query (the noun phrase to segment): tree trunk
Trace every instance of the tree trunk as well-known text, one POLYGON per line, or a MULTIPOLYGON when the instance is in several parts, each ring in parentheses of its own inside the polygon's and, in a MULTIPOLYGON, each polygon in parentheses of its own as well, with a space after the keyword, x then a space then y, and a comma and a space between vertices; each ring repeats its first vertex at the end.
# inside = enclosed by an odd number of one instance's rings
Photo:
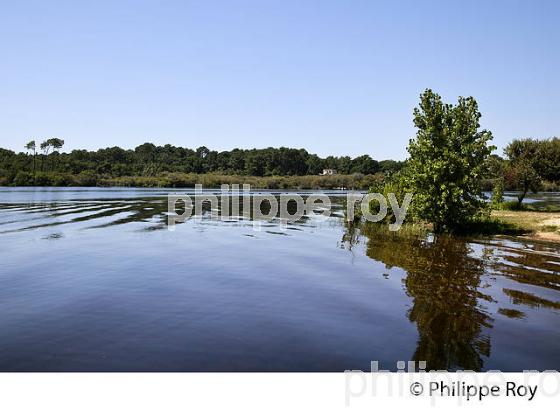
POLYGON ((526 186, 524 186, 524 188, 521 194, 519 195, 518 196, 518 206, 521 207, 522 202, 526 195, 528 191, 528 187, 526 186))

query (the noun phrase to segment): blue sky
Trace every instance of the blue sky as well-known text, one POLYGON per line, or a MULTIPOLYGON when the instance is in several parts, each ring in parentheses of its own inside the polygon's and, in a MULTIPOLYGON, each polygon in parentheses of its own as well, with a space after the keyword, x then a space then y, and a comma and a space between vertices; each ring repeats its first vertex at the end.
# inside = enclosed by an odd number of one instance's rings
POLYGON ((423 88, 432 88, 450 102, 460 95, 476 97, 483 115, 482 124, 493 132, 499 152, 512 137, 560 137, 560 2, 554 1, 334 1, 291 0, 273 1, 23 1, 0 2, 0 146, 20 151, 27 140, 56 136, 66 140, 66 150, 112 146, 132 147, 147 141, 191 147, 203 145, 216 150, 273 146, 302 147, 321 155, 358 155, 366 153, 378 159, 405 159, 408 140, 413 136, 412 111, 423 88))

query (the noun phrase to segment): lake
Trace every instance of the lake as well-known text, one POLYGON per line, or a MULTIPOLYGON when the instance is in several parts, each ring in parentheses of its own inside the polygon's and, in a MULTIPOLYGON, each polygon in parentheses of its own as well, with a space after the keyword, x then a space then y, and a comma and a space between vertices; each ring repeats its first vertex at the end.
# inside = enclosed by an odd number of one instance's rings
POLYGON ((508 371, 560 369, 560 245, 503 237, 476 239, 391 234, 378 225, 350 225, 344 221, 341 193, 332 191, 333 216, 314 215, 284 227, 272 220, 255 229, 251 220, 216 221, 206 216, 181 223, 172 233, 166 228, 167 194, 178 191, 161 189, 45 188, 0 188, 0 371, 320 371, 369 370, 371 361, 379 361, 379 368, 394 370, 400 360, 426 361, 429 369, 503 370, 508 371))

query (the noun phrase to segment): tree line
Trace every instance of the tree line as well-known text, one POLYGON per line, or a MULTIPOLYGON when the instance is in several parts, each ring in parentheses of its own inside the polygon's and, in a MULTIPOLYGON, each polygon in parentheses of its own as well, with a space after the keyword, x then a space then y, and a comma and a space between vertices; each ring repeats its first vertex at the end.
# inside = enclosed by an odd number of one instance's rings
MULTIPOLYGON (((495 190, 494 198, 499 199, 505 189, 519 191, 518 200, 520 205, 529 191, 558 190, 560 186, 560 139, 514 139, 505 149, 502 157, 494 153, 495 147, 489 145, 491 133, 478 130, 480 114, 476 102, 472 97, 459 99, 458 105, 444 104, 436 93, 428 90, 421 95, 420 104, 414 111, 414 120, 418 133, 408 147, 409 157, 406 161, 376 160, 367 155, 351 158, 347 156, 330 156, 322 158, 303 149, 286 148, 240 149, 219 152, 203 146, 195 149, 165 145, 160 147, 148 142, 133 149, 113 147, 93 151, 75 150, 68 153, 60 152, 66 142, 59 138, 48 138, 38 144, 33 140, 25 145, 26 152, 17 152, 0 148, 0 185, 46 186, 50 185, 67 186, 123 185, 132 186, 188 186, 203 180, 214 185, 239 180, 257 182, 255 178, 268 178, 261 181, 262 187, 368 187, 367 183, 382 183, 396 189, 403 189, 405 179, 416 192, 425 192, 417 197, 417 204, 424 198, 441 198, 453 205, 455 212, 461 213, 469 203, 477 208, 478 191, 495 190), (311 178, 322 173, 324 169, 333 169, 340 176, 329 178, 311 178), (463 205, 454 204, 453 197, 463 205), (376 178, 361 178, 372 175, 376 178), (342 178, 347 174, 353 178, 342 178)), ((442 212, 430 199, 425 212, 442 212)))
POLYGON ((64 140, 57 138, 44 140, 37 149, 36 141, 31 141, 25 145, 26 153, 22 152, 18 153, 0 148, 0 180, 3 184, 32 185, 39 183, 44 186, 50 174, 60 176, 91 175, 106 178, 116 178, 129 176, 144 177, 155 177, 169 173, 238 175, 259 177, 319 175, 326 169, 332 169, 338 174, 354 174, 371 175, 379 173, 394 173, 402 167, 402 162, 390 160, 380 161, 374 160, 367 154, 352 159, 348 156, 330 156, 322 158, 303 149, 286 148, 244 149, 217 152, 204 146, 194 149, 178 147, 171 145, 157 146, 151 143, 145 143, 133 149, 126 149, 115 147, 100 149, 96 151, 74 150, 68 153, 59 152, 64 144, 64 140))

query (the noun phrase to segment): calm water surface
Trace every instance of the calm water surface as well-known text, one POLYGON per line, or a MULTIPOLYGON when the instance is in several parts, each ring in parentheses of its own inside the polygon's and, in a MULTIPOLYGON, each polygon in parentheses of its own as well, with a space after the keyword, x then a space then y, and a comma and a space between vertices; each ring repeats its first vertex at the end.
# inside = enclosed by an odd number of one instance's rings
POLYGON ((340 371, 348 369, 368 370, 373 359, 384 369, 395 369, 398 360, 425 360, 432 369, 560 370, 560 246, 506 238, 468 239, 391 235, 375 226, 348 226, 342 219, 342 208, 333 191, 334 216, 327 218, 316 215, 284 228, 271 222, 254 231, 252 221, 189 220, 170 233, 166 228, 167 190, 109 189, 42 189, 0 188, 0 371, 340 371))

